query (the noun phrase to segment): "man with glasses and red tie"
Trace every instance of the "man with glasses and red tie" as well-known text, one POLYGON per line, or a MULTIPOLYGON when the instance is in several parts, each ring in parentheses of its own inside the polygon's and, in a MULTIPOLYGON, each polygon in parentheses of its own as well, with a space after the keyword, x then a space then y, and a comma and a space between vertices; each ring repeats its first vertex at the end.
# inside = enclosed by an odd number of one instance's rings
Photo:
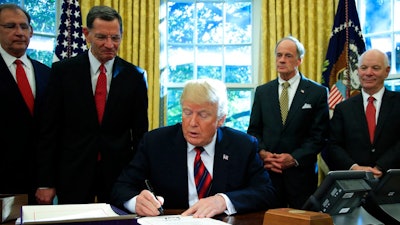
POLYGON ((162 209, 188 209, 181 215, 193 215, 193 217, 212 217, 222 213, 231 214, 266 210, 277 205, 275 191, 267 171, 263 168, 263 164, 257 153, 257 139, 243 132, 223 126, 227 113, 228 104, 226 87, 222 81, 210 79, 189 80, 185 85, 180 100, 182 111, 182 123, 153 130, 144 135, 136 154, 128 166, 122 173, 115 184, 112 194, 112 204, 142 216, 156 216, 162 213, 162 209))
POLYGON ((144 133, 148 131, 148 118, 147 111, 148 107, 147 84, 144 70, 128 62, 117 56, 122 37, 122 20, 117 11, 107 6, 93 6, 87 16, 87 26, 83 31, 87 41, 90 45, 90 50, 75 57, 57 62, 52 65, 51 77, 49 85, 49 99, 45 114, 45 118, 40 135, 38 163, 39 175, 36 196, 39 203, 48 204, 52 202, 54 196, 58 196, 58 203, 63 204, 69 203, 74 204, 100 202, 109 202, 111 187, 121 171, 134 155, 139 141, 144 133))
POLYGON ((0 101, 2 105, 0 112, 0 164, 1 178, 0 193, 5 194, 28 194, 29 204, 36 203, 34 196, 35 191, 34 180, 35 172, 34 159, 36 151, 39 118, 42 112, 45 95, 50 73, 50 68, 43 64, 27 56, 26 51, 30 42, 33 32, 30 15, 23 9, 17 5, 13 4, 0 4, 0 101))
POLYGON ((360 94, 350 98, 336 105, 331 122, 330 141, 330 145, 326 155, 326 161, 331 170, 360 170, 372 172, 375 177, 380 177, 389 169, 400 168, 400 139, 398 134, 400 126, 400 93, 387 90, 384 86, 384 81, 388 76, 390 69, 388 57, 384 52, 376 49, 372 49, 363 53, 360 57, 358 63, 358 74, 362 89, 360 94))

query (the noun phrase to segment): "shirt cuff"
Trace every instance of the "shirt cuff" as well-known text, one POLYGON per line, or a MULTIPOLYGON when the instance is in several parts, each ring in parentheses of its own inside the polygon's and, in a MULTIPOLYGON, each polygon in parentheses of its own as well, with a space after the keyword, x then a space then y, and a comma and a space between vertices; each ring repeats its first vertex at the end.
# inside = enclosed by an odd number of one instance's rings
POLYGON ((127 201, 123 204, 126 209, 132 213, 136 213, 135 207, 136 205, 136 200, 137 196, 134 197, 127 201))
POLYGON ((215 195, 219 195, 224 198, 226 205, 227 209, 223 212, 226 213, 228 215, 236 214, 237 212, 235 208, 230 200, 227 196, 227 195, 222 193, 219 193, 215 195))

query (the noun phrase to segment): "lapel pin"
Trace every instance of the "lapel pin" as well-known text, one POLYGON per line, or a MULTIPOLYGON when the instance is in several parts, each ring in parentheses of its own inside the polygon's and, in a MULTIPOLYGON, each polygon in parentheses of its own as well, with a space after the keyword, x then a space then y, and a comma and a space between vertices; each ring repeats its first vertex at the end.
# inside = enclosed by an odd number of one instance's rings
POLYGON ((304 94, 304 90, 302 89, 299 91, 304 94))
POLYGON ((229 156, 225 154, 223 154, 223 160, 228 160, 229 158, 229 156))

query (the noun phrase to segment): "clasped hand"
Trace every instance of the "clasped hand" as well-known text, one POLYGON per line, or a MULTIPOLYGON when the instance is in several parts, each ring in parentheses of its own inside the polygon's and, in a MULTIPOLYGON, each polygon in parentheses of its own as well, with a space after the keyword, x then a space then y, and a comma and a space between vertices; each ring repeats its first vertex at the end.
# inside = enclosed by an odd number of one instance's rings
POLYGON ((287 153, 283 153, 279 154, 273 153, 270 152, 265 150, 261 150, 259 153, 260 156, 263 161, 265 169, 270 170, 277 173, 282 173, 283 170, 290 168, 296 165, 295 159, 289 154, 287 153))

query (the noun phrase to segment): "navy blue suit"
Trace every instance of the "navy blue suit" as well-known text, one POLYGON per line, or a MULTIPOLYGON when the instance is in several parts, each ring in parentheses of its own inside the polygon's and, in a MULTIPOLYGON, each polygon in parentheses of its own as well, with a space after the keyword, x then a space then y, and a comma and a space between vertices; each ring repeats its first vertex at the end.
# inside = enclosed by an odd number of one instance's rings
MULTIPOLYGON (((136 155, 118 179, 112 193, 112 203, 120 207, 127 201, 138 194, 145 188, 144 180, 149 179, 158 195, 163 196, 165 200, 163 207, 167 209, 185 209, 189 207, 188 200, 187 143, 183 135, 181 123, 172 126, 156 129, 145 134, 140 144, 136 155)), ((217 132, 217 138, 215 148, 213 176, 213 181, 209 195, 214 195, 218 193, 225 193, 231 200, 238 213, 263 210, 276 206, 275 192, 267 172, 263 168, 262 163, 257 153, 257 140, 242 132, 226 127, 220 127, 217 132)))
POLYGON ((282 174, 271 171, 269 173, 280 198, 281 207, 287 207, 287 204, 294 208, 301 208, 310 195, 313 194, 317 187, 318 178, 315 169, 318 154, 325 147, 329 122, 329 112, 327 98, 327 89, 321 85, 314 82, 301 75, 301 78, 288 113, 285 125, 282 125, 278 92, 279 83, 277 79, 257 87, 251 114, 249 127, 247 133, 256 137, 259 142, 259 148, 274 153, 290 153, 297 161, 300 166, 285 169, 282 174))
POLYGON ((400 93, 386 90, 383 95, 373 143, 370 142, 368 129, 363 102, 362 94, 357 95, 346 100, 336 105, 333 116, 331 120, 330 145, 326 155, 326 162, 331 170, 348 170, 355 162, 361 166, 369 166, 373 167, 378 166, 384 172, 392 168, 400 168, 400 139, 398 134, 400 126, 400 93))
POLYGON ((46 96, 46 90, 50 74, 50 68, 43 64, 35 60, 30 59, 33 66, 36 87, 36 93, 34 105, 34 115, 32 116, 19 90, 16 82, 6 65, 5 61, 0 56, 0 101, 2 105, 0 112, 0 164, 1 178, 0 193, 28 193, 30 205, 35 202, 34 194, 35 188, 34 180, 35 170, 34 160, 36 149, 39 118, 43 111, 43 103, 46 96))
POLYGON ((47 106, 46 117, 41 132, 39 163, 39 186, 44 187, 56 187, 59 203, 89 203, 94 201, 94 196, 98 195, 99 201, 108 202, 112 185, 124 166, 128 163, 134 154, 138 143, 142 136, 148 129, 147 105, 148 107, 147 86, 144 70, 118 57, 115 58, 112 73, 112 78, 102 123, 99 125, 92 86, 89 60, 87 52, 75 57, 54 63, 52 67, 52 75, 49 85, 49 100, 47 106), (102 188, 99 194, 94 192, 94 187, 102 188), (97 160, 98 152, 101 152, 101 162, 97 160))

